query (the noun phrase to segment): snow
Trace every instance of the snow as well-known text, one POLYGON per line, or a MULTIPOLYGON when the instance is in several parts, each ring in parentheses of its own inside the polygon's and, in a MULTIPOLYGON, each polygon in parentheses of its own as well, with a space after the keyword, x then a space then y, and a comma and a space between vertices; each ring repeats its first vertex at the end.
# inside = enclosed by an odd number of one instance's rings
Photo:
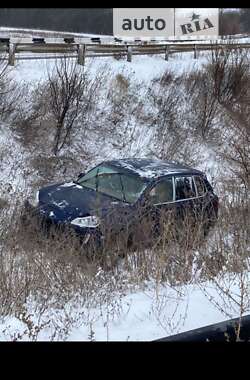
MULTIPOLYGON (((76 321, 66 336, 59 335, 54 337, 55 340, 80 341, 89 341, 91 329, 93 335, 91 340, 100 341, 151 341, 176 334, 227 320, 223 311, 217 310, 197 285, 187 285, 180 288, 174 288, 163 286, 156 288, 154 284, 149 283, 146 290, 128 294, 122 297, 119 309, 114 312, 114 305, 106 303, 96 308, 87 309, 74 307, 66 304, 63 310, 51 309, 47 315, 43 315, 41 323, 50 321, 51 325, 41 330, 37 336, 37 340, 50 341, 52 337, 53 327, 53 322, 60 320, 62 324, 68 312, 72 320, 76 321)), ((27 327, 19 319, 12 317, 4 318, 0 324, 0 340, 7 340, 19 333, 22 335, 27 327)), ((204 287, 209 289, 210 297, 218 298, 216 290, 208 283, 204 283, 204 287)), ((28 311, 33 311, 34 315, 33 320, 36 321, 36 316, 34 312, 34 308, 31 303, 28 311)), ((26 333, 22 336, 21 340, 30 340, 26 333)), ((237 312, 232 312, 230 318, 238 317, 237 312)))
POLYGON ((55 201, 52 202, 52 204, 62 209, 68 206, 69 205, 67 201, 65 200, 62 201, 58 203, 55 201))
MULTIPOLYGON (((173 162, 163 162, 159 160, 154 159, 154 160, 143 159, 133 158, 133 160, 127 159, 117 160, 114 164, 137 174, 142 178, 151 179, 166 175, 171 173, 172 174, 176 173, 177 169, 177 164, 173 162)), ((188 171, 190 168, 180 166, 177 170, 183 170, 188 171)))
POLYGON ((75 183, 73 182, 69 182, 65 183, 59 186, 62 187, 70 187, 75 186, 75 183))

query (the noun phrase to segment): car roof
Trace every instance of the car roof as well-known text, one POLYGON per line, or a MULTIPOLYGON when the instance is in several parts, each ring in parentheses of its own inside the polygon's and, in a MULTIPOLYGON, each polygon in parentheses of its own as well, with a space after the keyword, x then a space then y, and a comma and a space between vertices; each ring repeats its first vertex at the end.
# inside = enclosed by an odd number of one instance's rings
POLYGON ((106 161, 101 164, 107 164, 122 170, 131 174, 137 175, 148 180, 154 180, 161 177, 171 174, 196 174, 200 175, 204 174, 200 171, 184 165, 174 162, 156 159, 140 158, 125 158, 121 159, 106 161))

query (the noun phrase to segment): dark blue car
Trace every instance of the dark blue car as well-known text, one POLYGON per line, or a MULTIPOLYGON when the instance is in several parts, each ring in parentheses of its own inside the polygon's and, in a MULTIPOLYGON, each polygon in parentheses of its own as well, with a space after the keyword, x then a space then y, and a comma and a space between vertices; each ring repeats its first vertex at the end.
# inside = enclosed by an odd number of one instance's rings
POLYGON ((176 219, 182 218, 187 209, 195 215, 210 220, 217 218, 218 210, 218 199, 206 177, 202 172, 192 168, 171 162, 152 159, 144 159, 133 158, 108 161, 102 163, 84 174, 80 174, 76 181, 56 184, 42 188, 37 193, 35 202, 26 201, 26 208, 43 220, 46 225, 67 226, 81 236, 86 243, 89 238, 95 236, 98 241, 105 238, 105 230, 115 234, 125 230, 132 235, 135 228, 146 218, 152 226, 152 230, 159 225, 159 221, 162 211, 171 211, 176 219))

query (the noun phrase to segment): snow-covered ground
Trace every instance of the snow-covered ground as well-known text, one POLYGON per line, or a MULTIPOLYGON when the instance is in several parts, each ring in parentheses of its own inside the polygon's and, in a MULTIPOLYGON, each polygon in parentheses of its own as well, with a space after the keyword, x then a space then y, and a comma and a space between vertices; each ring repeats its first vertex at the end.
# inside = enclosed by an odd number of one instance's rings
MULTIPOLYGON (((97 308, 91 307, 87 310, 81 306, 77 308, 76 303, 65 304, 64 310, 51 309, 38 321, 34 304, 31 300, 27 305, 27 312, 33 314, 32 319, 37 326, 50 321, 50 325, 43 327, 37 336, 37 340, 74 340, 145 341, 152 340, 225 320, 227 312, 231 317, 238 317, 238 310, 229 310, 219 311, 204 292, 198 285, 190 285, 172 288, 165 286, 158 286, 149 282, 144 290, 132 291, 118 297, 117 305, 105 303, 97 308), (72 323, 67 333, 63 333, 63 326, 66 321, 66 316, 72 323), (53 326, 57 326, 57 333, 53 336, 53 326)), ((196 71, 206 60, 206 56, 202 55, 200 59, 194 60, 192 53, 183 53, 171 57, 167 63, 162 56, 153 57, 139 56, 133 57, 132 63, 111 58, 87 59, 85 70, 89 70, 94 77, 101 65, 108 65, 113 74, 122 73, 136 78, 137 83, 145 83, 149 85, 154 78, 158 78, 167 70, 177 75, 190 71, 196 71)), ((46 71, 53 68, 54 60, 20 61, 12 70, 11 75, 18 81, 24 81, 35 84, 44 79, 46 71)), ((27 325, 14 317, 0 318, 0 340, 12 340, 16 338, 23 340, 29 340, 33 338, 27 333, 27 325)), ((211 177, 218 175, 219 166, 214 151, 207 150, 202 152, 206 166, 202 165, 199 169, 205 169, 211 177)), ((4 126, 0 126, 0 141, 1 147, 12 145, 11 137, 7 133, 4 126)), ((204 283, 204 287, 209 293, 212 298, 220 304, 220 298, 217 291, 208 283, 204 283)), ((23 159, 21 147, 15 141, 14 154, 17 162, 23 159)), ((146 138, 138 140, 137 144, 146 146, 147 142, 146 138)), ((7 171, 1 173, 1 180, 7 182, 7 171)), ((236 283, 234 291, 239 292, 236 283)), ((117 154, 111 151, 110 156, 117 154)), ((6 169, 9 164, 6 160, 6 169)))
MULTIPOLYGON (((3 318, 0 324, 0 340, 13 340, 20 334, 20 340, 32 340, 32 334, 36 336, 36 340, 58 340, 81 341, 150 341, 220 322, 239 316, 239 309, 225 309, 225 305, 213 285, 208 282, 202 285, 208 294, 204 296, 204 292, 198 285, 189 285, 172 288, 165 286, 156 286, 149 282, 145 290, 126 294, 119 298, 113 303, 104 303, 97 307, 83 308, 70 304, 65 304, 63 310, 50 309, 40 317, 33 302, 27 303, 27 315, 31 314, 31 319, 34 324, 34 328, 29 330, 26 324, 14 317, 3 318), (65 332, 64 328, 67 323, 71 327, 65 332), (213 302, 218 302, 218 307, 213 306, 213 302), (39 326, 46 325, 39 331, 39 326), (35 326, 39 332, 35 334, 35 326)), ((235 285, 231 291, 235 294, 240 293, 240 289, 235 285)))

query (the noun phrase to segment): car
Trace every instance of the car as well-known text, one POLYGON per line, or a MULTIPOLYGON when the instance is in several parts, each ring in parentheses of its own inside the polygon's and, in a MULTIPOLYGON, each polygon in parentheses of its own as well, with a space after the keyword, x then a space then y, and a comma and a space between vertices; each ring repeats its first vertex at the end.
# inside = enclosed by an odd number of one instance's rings
POLYGON ((145 219, 149 222, 152 231, 159 231, 161 215, 172 213, 174 219, 178 221, 183 220, 187 210, 189 215, 195 216, 197 221, 206 220, 207 224, 214 222, 218 215, 218 197, 215 193, 205 174, 198 170, 174 162, 143 158, 129 158, 105 161, 85 173, 80 173, 76 180, 64 183, 53 184, 37 191, 35 199, 25 201, 25 210, 39 218, 48 229, 53 225, 59 227, 67 227, 79 236, 85 244, 91 239, 100 245, 105 240, 108 229, 112 237, 126 230, 131 237, 138 226, 142 226, 145 219))

